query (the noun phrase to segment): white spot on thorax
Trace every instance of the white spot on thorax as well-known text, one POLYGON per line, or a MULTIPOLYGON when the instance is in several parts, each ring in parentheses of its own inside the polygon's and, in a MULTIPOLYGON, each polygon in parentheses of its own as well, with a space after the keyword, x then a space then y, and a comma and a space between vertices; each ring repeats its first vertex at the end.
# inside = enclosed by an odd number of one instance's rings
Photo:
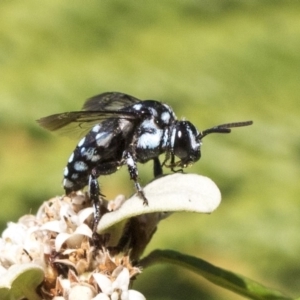
POLYGON ((171 108, 171 107, 166 104, 163 104, 167 109, 172 117, 172 118, 176 120, 176 116, 174 112, 171 108))
POLYGON ((132 107, 136 110, 140 110, 142 108, 142 104, 136 104, 132 107))
POLYGON ((141 135, 138 139, 137 147, 139 148, 146 149, 154 149, 158 147, 159 147, 163 133, 163 130, 158 127, 154 122, 154 119, 151 119, 143 121, 142 126, 141 125, 143 133, 141 135), (147 131, 145 132, 143 132, 143 131, 147 131))
POLYGON ((164 112, 161 114, 161 118, 162 120, 165 124, 169 124, 170 120, 170 116, 171 117, 169 112, 164 112))
POLYGON ((92 132, 95 132, 96 133, 100 131, 101 127, 101 126, 102 125, 98 124, 96 125, 92 128, 92 132))
POLYGON ((149 119, 147 119, 142 122, 141 127, 141 128, 146 129, 157 129, 158 127, 155 122, 155 119, 153 118, 149 119))
POLYGON ((153 133, 145 133, 140 136, 137 144, 138 148, 147 149, 154 149, 159 147, 163 133, 163 131, 161 130, 157 130, 153 133))

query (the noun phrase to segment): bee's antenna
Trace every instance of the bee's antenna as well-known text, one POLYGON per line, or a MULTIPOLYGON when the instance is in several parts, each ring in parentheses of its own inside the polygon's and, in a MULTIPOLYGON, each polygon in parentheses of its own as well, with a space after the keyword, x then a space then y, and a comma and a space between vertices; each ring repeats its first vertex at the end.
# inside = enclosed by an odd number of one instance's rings
POLYGON ((197 137, 200 139, 211 133, 230 133, 231 131, 230 127, 231 128, 238 127, 248 126, 253 124, 253 121, 242 121, 244 122, 239 122, 229 123, 218 125, 214 127, 207 129, 201 132, 200 133, 197 137))

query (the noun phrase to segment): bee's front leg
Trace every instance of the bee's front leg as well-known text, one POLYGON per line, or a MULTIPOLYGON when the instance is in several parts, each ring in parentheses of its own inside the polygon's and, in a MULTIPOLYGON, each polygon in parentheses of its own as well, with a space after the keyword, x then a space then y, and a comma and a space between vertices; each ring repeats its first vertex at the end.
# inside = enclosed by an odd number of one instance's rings
POLYGON ((125 161, 126 166, 127 165, 130 176, 130 178, 134 181, 135 187, 139 196, 142 198, 143 202, 144 205, 148 205, 148 201, 141 186, 138 181, 138 171, 135 159, 134 159, 132 154, 129 152, 125 152, 124 156, 123 157, 125 161))
POLYGON ((153 158, 153 164, 154 178, 158 177, 162 175, 163 175, 163 173, 162 166, 158 157, 154 157, 156 158, 153 158))

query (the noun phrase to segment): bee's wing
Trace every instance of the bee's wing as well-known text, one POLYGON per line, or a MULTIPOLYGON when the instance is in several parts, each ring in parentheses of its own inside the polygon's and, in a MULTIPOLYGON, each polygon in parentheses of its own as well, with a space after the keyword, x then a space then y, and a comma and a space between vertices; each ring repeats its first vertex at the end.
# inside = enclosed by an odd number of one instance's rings
POLYGON ((138 99, 126 94, 115 92, 108 92, 92 97, 86 101, 83 107, 83 111, 74 111, 51 115, 37 120, 40 126, 51 131, 54 131, 61 135, 65 135, 78 138, 83 136, 95 125, 100 123, 109 118, 134 119, 138 117, 133 110, 126 111, 126 107, 131 106, 136 103, 140 102, 142 101, 138 99))
POLYGON ((84 110, 91 111, 118 110, 123 108, 127 106, 130 106, 136 103, 141 102, 141 100, 127 94, 116 92, 106 92, 108 93, 103 93, 95 96, 87 100, 84 105, 82 109, 84 110))
POLYGON ((38 124, 44 128, 57 133, 61 135, 66 135, 70 137, 74 137, 78 138, 83 136, 95 125, 100 123, 109 118, 127 119, 132 120, 138 118, 133 112, 119 111, 76 111, 74 112, 69 112, 58 114, 51 115, 37 120, 38 124))

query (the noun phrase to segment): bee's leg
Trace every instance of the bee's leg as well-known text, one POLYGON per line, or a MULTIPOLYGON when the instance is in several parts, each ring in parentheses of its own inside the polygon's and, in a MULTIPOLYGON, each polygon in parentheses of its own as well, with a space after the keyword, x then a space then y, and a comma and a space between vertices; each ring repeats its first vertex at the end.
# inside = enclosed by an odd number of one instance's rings
POLYGON ((139 196, 143 199, 143 203, 144 205, 148 205, 148 201, 144 194, 143 190, 138 181, 138 170, 136 164, 136 162, 130 152, 126 152, 124 155, 125 162, 128 168, 129 174, 130 174, 130 178, 134 181, 135 187, 139 196))
POLYGON ((99 184, 97 178, 101 175, 106 175, 111 174, 117 171, 120 166, 120 162, 108 162, 97 165, 95 168, 93 168, 89 177, 89 190, 90 198, 93 204, 94 210, 93 233, 93 238, 92 236, 93 243, 98 249, 102 246, 105 246, 109 239, 109 236, 105 235, 101 235, 97 233, 97 228, 100 220, 103 215, 107 212, 107 208, 102 205, 100 198, 100 196, 105 196, 100 193, 100 189, 99 184))
POLYGON ((163 174, 162 167, 162 166, 158 157, 154 157, 156 158, 153 158, 153 164, 154 162, 153 168, 154 174, 154 178, 161 176, 163 174))
POLYGON ((92 238, 93 243, 96 249, 98 249, 105 245, 106 241, 106 237, 101 235, 97 233, 97 228, 100 220, 102 216, 106 213, 100 199, 100 189, 96 174, 96 170, 92 170, 92 171, 89 177, 89 190, 90 198, 92 202, 94 210, 94 217, 92 229, 93 233, 92 238))
POLYGON ((94 215, 93 228, 93 233, 96 232, 97 226, 100 220, 101 216, 101 210, 100 205, 101 207, 100 196, 100 189, 98 181, 95 175, 94 169, 89 177, 89 190, 90 198, 92 202, 94 210, 94 215))

